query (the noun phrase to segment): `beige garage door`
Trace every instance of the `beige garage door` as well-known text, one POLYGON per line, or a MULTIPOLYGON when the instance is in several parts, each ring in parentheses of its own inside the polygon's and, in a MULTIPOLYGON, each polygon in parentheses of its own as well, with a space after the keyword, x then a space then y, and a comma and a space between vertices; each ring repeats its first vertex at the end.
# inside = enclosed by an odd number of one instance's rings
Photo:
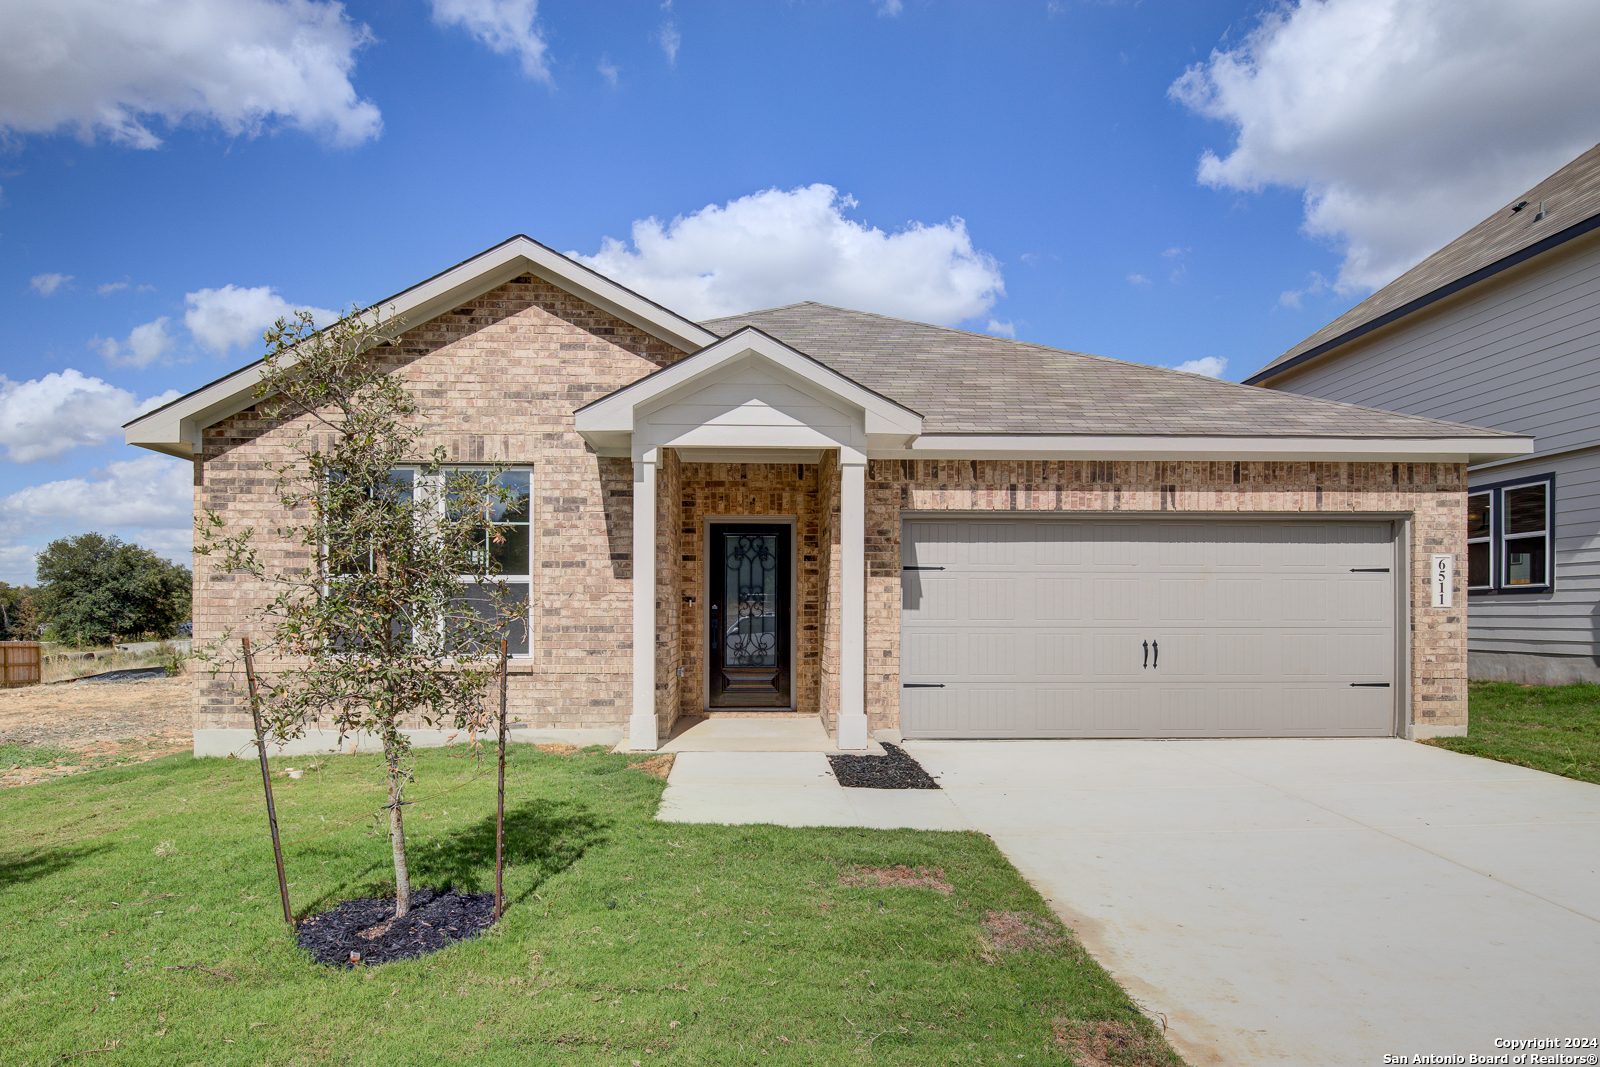
POLYGON ((968 516, 905 520, 902 545, 901 726, 907 738, 979 738, 1387 736, 1395 732, 1395 602, 1393 524, 1386 522, 1313 522, 1164 520, 1103 521, 968 516))

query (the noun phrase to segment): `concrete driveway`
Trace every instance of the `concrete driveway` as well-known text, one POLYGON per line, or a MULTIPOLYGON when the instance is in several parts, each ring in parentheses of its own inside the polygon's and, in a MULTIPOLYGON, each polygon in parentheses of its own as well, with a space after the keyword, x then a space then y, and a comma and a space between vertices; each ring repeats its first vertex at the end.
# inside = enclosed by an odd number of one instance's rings
POLYGON ((907 742, 972 825, 988 833, 1142 1006, 1167 1018, 1169 1038, 1192 1065, 1380 1065, 1386 1056, 1480 1056, 1508 1051, 1495 1039, 1600 1038, 1600 787, 1399 740, 907 742))

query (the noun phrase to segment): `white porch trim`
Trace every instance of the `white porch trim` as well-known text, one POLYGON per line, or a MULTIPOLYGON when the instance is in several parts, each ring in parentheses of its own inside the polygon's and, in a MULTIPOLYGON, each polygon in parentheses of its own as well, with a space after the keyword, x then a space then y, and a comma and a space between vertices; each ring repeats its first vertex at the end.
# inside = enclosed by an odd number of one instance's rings
POLYGON ((869 746, 865 700, 865 560, 864 556, 865 456, 853 450, 840 449, 841 553, 841 693, 837 727, 837 739, 840 750, 863 750, 869 746))
POLYGON ((633 693, 628 746, 635 751, 655 751, 658 747, 656 676, 656 639, 657 635, 656 580, 657 514, 656 503, 658 450, 652 448, 633 462, 633 528, 632 535, 633 617, 633 693))

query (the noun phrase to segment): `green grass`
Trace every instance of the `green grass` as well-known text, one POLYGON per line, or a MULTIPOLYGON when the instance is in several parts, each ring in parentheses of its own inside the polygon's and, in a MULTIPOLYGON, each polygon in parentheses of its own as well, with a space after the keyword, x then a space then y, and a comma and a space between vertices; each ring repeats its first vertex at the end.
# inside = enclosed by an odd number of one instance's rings
MULTIPOLYGON (((663 784, 598 750, 563 757, 516 745, 508 774, 510 912, 490 933, 429 957, 351 971, 316 966, 296 947, 281 922, 256 762, 171 758, 3 792, 0 805, 0 1065, 93 1064, 310 1064, 901 1064, 1070 1062, 1052 1036, 1055 1021, 1099 1022, 1138 1039, 1112 1061, 1144 1065, 1180 1062, 1117 986, 1071 939, 1056 948, 993 955, 981 941, 986 910, 1051 915, 1044 903, 982 834, 691 826, 653 821, 663 784), (841 887, 842 868, 898 864, 942 869, 954 891, 841 887)), ((274 776, 293 903, 301 916, 388 889, 387 839, 373 832, 372 809, 382 802, 376 758, 344 755, 295 780, 274 776)), ((409 817, 415 884, 478 890, 492 887, 493 763, 437 749, 420 754, 409 817)), ((306 761, 274 759, 276 771, 306 761)))
POLYGON ((1431 739, 1427 743, 1459 752, 1515 764, 1600 785, 1600 684, 1541 687, 1495 682, 1475 682, 1470 684, 1468 736, 1431 739))
POLYGON ((81 759, 76 752, 61 747, 13 742, 0 743, 0 770, 25 767, 50 766, 60 763, 76 763, 81 759))

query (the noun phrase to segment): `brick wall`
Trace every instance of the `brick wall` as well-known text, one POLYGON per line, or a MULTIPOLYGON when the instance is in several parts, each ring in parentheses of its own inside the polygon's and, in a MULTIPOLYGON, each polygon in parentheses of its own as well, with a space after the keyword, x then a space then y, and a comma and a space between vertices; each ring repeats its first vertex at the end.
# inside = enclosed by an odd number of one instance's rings
POLYGON ((901 513, 905 511, 1097 512, 1223 514, 1287 512, 1294 513, 1411 515, 1413 519, 1409 584, 1411 619, 1411 721, 1422 726, 1466 724, 1466 599, 1464 567, 1458 565, 1455 609, 1431 608, 1428 563, 1430 553, 1451 553, 1465 560, 1465 467, 1451 464, 1219 462, 939 461, 871 461, 867 470, 866 533, 867 586, 866 701, 870 729, 898 725, 901 513))
MULTIPOLYGON (((442 444, 453 461, 525 464, 534 468, 532 657, 512 666, 511 713, 535 725, 582 727, 625 725, 631 704, 631 463, 593 455, 573 429, 572 410, 683 357, 681 352, 555 287, 525 276, 406 332, 398 346, 373 352, 407 380, 425 413, 427 449, 442 444)), ((301 427, 275 424, 250 408, 206 430, 196 472, 196 510, 216 509, 231 529, 254 525, 270 567, 306 565, 310 557, 273 538, 270 528, 282 522, 271 464, 284 462, 301 427)), ((196 558, 194 637, 203 643, 230 631, 265 637, 258 615, 269 591, 234 575, 218 573, 205 557, 196 558)), ((248 727, 249 719, 235 676, 201 676, 195 697, 195 727, 248 727)))

